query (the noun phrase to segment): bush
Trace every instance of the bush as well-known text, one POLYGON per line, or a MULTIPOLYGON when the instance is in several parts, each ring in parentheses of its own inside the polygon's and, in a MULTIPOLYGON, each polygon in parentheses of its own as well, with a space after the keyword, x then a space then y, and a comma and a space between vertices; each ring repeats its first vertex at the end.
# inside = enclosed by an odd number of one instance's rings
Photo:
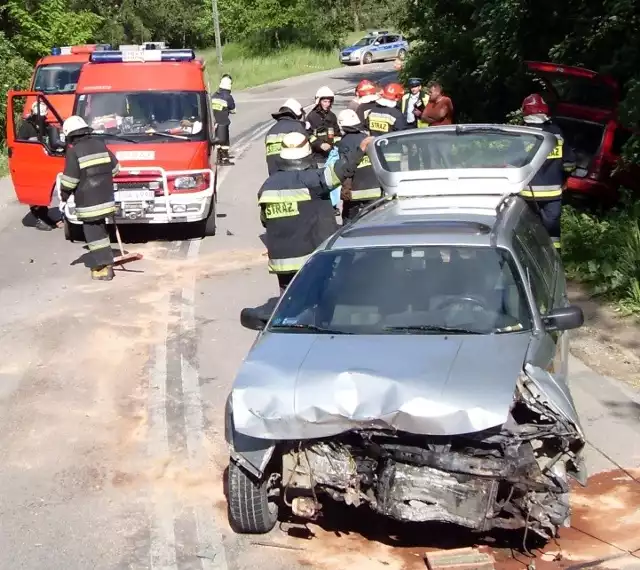
POLYGON ((621 205, 599 216, 578 211, 568 206, 564 210, 562 224, 563 259, 569 277, 587 285, 594 294, 601 295, 607 299, 616 302, 623 311, 629 314, 640 312, 640 201, 625 199, 621 205))

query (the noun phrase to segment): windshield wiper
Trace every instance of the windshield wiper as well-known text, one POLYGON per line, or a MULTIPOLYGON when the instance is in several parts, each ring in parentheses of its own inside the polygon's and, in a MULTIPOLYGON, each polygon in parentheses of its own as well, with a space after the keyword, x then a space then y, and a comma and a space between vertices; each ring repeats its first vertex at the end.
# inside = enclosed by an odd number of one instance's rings
POLYGON ((169 138, 184 140, 190 140, 188 136, 177 135, 169 133, 157 131, 152 131, 154 132, 145 132, 144 134, 148 135, 161 136, 169 138))
POLYGON ((325 328, 314 325, 308 324, 290 324, 288 325, 272 325, 269 329, 278 330, 282 330, 286 329, 293 330, 307 330, 309 331, 327 334, 353 334, 348 332, 325 328))
POLYGON ((464 328, 454 327, 450 327, 435 325, 403 325, 401 326, 389 326, 383 327, 384 331, 413 332, 435 332, 459 334, 482 334, 482 333, 464 328))
POLYGON ((141 141, 133 139, 122 135, 116 134, 103 133, 93 132, 92 135, 95 136, 99 136, 107 138, 114 138, 137 144, 141 141))

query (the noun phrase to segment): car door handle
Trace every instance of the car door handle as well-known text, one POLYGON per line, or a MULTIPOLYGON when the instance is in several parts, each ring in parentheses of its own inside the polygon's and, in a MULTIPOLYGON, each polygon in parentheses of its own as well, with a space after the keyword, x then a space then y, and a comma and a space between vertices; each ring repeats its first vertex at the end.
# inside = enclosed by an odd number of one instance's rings
POLYGON ((12 158, 13 152, 13 147, 8 147, 8 151, 7 152, 8 158, 12 158))

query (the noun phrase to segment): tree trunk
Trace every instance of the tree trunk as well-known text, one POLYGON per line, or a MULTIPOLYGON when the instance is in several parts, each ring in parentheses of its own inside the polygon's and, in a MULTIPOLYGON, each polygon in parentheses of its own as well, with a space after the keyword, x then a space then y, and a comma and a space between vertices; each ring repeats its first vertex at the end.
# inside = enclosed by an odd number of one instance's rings
POLYGON ((279 49, 281 49, 280 39, 279 38, 279 34, 277 30, 275 31, 275 35, 276 47, 279 49))

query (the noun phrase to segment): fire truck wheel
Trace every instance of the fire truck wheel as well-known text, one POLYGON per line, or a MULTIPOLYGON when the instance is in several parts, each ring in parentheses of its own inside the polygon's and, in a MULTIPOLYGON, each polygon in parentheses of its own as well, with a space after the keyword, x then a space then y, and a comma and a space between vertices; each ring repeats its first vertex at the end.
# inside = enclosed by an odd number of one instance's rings
POLYGON ((67 241, 76 242, 84 242, 85 240, 83 229, 81 224, 74 224, 70 223, 66 218, 64 221, 64 236, 67 241))
POLYGON ((215 200, 212 200, 210 210, 208 215, 205 219, 200 222, 201 226, 200 233, 203 237, 216 236, 216 207, 215 200))

